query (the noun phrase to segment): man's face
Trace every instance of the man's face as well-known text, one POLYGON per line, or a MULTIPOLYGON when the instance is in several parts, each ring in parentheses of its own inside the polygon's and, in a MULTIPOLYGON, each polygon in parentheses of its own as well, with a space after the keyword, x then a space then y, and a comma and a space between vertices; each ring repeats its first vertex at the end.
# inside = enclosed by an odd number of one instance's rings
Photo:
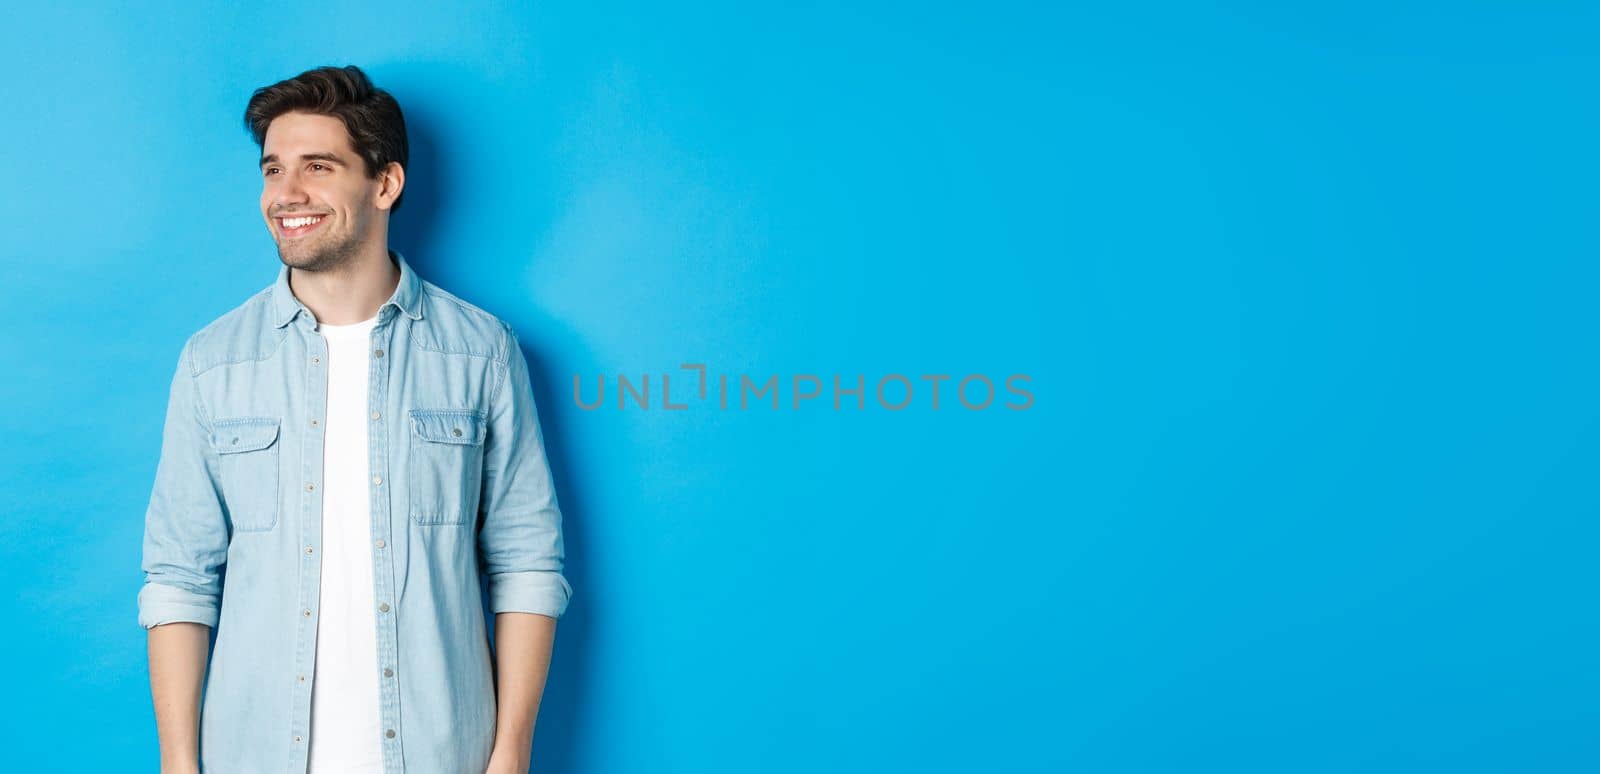
POLYGON ((384 179, 369 179, 364 172, 363 163, 351 146, 347 130, 340 118, 293 112, 274 118, 264 137, 261 168, 263 184, 260 207, 284 265, 308 271, 324 271, 348 265, 359 253, 366 241, 377 237, 377 221, 388 208, 379 209, 376 200, 384 179))

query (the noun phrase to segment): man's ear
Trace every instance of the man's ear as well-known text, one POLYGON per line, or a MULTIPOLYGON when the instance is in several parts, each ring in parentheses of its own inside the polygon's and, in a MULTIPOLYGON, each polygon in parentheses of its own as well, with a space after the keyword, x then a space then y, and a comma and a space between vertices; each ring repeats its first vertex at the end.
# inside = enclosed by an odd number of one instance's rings
POLYGON ((403 166, 396 162, 391 162, 380 172, 379 179, 381 185, 376 198, 375 204, 379 210, 389 211, 403 190, 405 182, 405 172, 403 166))

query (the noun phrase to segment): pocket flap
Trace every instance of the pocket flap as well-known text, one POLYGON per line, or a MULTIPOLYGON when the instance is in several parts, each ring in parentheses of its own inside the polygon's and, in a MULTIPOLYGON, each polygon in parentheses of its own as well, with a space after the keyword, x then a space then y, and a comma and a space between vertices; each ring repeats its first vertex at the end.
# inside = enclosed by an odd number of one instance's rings
POLYGON ((468 409, 412 409, 410 413, 413 429, 417 436, 427 441, 466 445, 480 445, 484 440, 485 420, 480 411, 468 409))
POLYGON ((214 421, 211 437, 212 443, 218 454, 236 453, 259 450, 268 447, 276 440, 279 430, 279 419, 274 417, 241 417, 214 421))

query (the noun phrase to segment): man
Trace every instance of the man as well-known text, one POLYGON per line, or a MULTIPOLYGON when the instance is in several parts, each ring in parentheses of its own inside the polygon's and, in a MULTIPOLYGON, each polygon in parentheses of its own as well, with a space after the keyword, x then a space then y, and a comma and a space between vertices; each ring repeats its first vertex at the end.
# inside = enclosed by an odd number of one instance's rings
POLYGON ((139 619, 148 632, 151 683, 164 772, 471 773, 526 773, 556 625, 568 602, 561 523, 524 356, 508 324, 422 279, 387 243, 389 218, 401 205, 408 146, 400 105, 355 67, 324 67, 255 91, 244 116, 261 151, 261 210, 282 262, 276 281, 186 340, 171 385, 161 453, 145 525, 139 619), (494 621, 494 654, 490 653, 479 572, 483 572, 494 621))

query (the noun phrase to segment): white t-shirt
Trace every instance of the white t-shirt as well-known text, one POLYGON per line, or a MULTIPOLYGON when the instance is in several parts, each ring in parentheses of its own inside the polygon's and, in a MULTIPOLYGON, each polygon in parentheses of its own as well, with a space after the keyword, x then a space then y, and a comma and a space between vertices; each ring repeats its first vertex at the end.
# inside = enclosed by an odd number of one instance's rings
POLYGON ((377 316, 365 321, 346 325, 320 324, 319 330, 328 344, 328 396, 325 423, 320 605, 317 631, 308 753, 310 774, 382 774, 382 749, 373 571, 368 442, 368 404, 370 337, 377 316))

